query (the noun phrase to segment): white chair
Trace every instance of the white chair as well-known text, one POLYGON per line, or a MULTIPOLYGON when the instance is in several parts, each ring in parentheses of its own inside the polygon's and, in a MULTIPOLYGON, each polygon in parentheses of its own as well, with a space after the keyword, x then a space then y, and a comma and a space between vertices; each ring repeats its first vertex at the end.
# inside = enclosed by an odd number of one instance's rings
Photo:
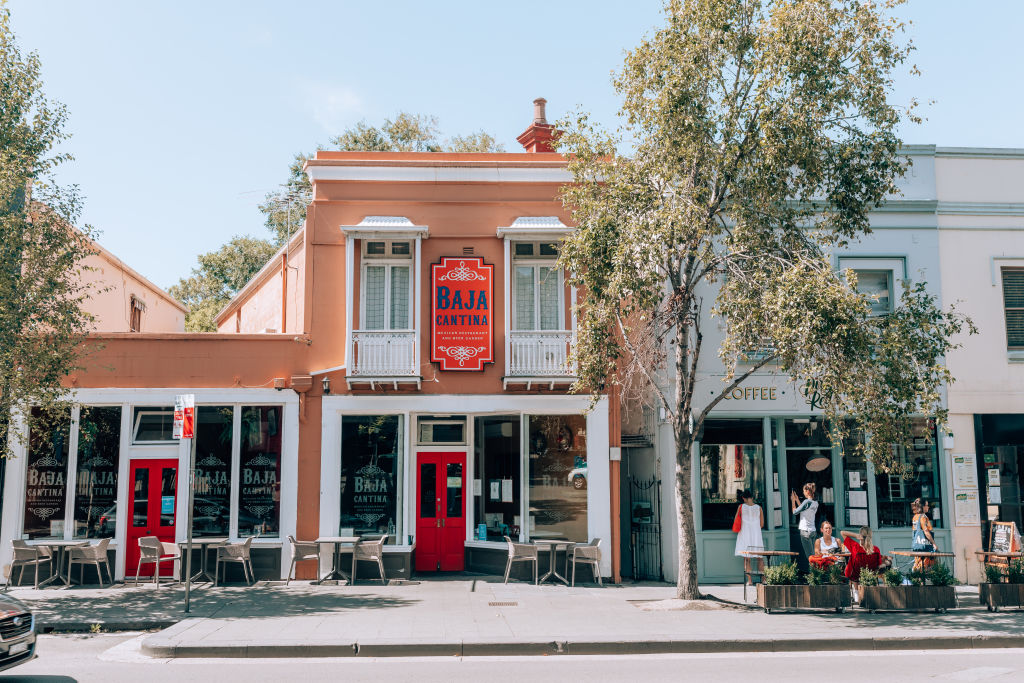
POLYGON ((101 587, 104 585, 101 567, 105 567, 111 583, 113 583, 112 575, 109 567, 107 550, 111 540, 110 538, 104 538, 97 545, 85 544, 69 547, 68 552, 68 570, 65 585, 69 587, 72 568, 77 563, 80 567, 80 583, 84 583, 84 567, 87 563, 96 567, 99 582, 101 587))
POLYGON ((155 563, 156 567, 154 572, 156 586, 159 590, 161 574, 161 562, 169 559, 172 564, 172 573, 174 569, 174 562, 181 562, 181 551, 177 544, 162 542, 155 536, 146 536, 138 539, 140 554, 135 580, 137 586, 142 564, 155 563))
POLYGON ((575 579, 576 565, 581 564, 589 565, 591 568, 596 581, 599 585, 603 586, 600 566, 601 554, 600 550, 601 538, 595 538, 588 544, 575 544, 572 548, 571 556, 566 559, 572 563, 571 586, 574 586, 575 579))
POLYGON ((504 536, 508 546, 508 557, 503 582, 507 584, 511 567, 514 562, 532 562, 534 583, 538 584, 538 549, 536 545, 532 544, 517 543, 513 542, 509 536, 504 536))
POLYGON ((387 585, 383 562, 383 547, 388 537, 386 535, 376 541, 370 541, 366 542, 360 541, 353 546, 353 558, 350 585, 355 585, 357 572, 357 568, 359 560, 376 561, 378 566, 381 580, 383 585, 387 585))
MULTIPOLYGON (((23 579, 24 567, 29 566, 34 567, 34 587, 39 588, 39 569, 42 564, 46 564, 49 573, 53 570, 53 555, 50 547, 37 545, 30 546, 25 540, 16 539, 12 540, 13 554, 10 576, 13 577, 14 570, 18 569, 19 573, 16 585, 20 585, 23 579)), ((10 577, 7 584, 11 584, 10 577)))
POLYGON ((294 575, 295 568, 298 561, 313 560, 317 560, 317 576, 319 579, 319 547, 317 543, 313 542, 299 542, 291 534, 287 537, 291 547, 291 564, 286 583, 288 586, 294 575))
MULTIPOLYGON (((252 541, 257 536, 248 536, 244 542, 238 543, 227 543, 215 546, 217 551, 215 568, 214 585, 218 585, 221 563, 238 563, 242 565, 247 584, 251 584, 255 581, 250 552, 252 541)), ((226 566, 225 568, 225 580, 226 578, 226 566)))

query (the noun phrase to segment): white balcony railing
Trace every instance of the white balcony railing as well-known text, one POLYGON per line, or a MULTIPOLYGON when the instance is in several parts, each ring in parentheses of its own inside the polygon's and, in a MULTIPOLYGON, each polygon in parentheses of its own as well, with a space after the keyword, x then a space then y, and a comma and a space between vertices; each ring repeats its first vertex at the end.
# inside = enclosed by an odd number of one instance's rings
POLYGON ((572 331, 509 331, 510 341, 508 375, 516 377, 570 377, 574 375, 575 370, 569 363, 570 350, 574 341, 574 336, 572 331))
POLYGON ((353 348, 354 362, 350 370, 350 376, 379 377, 412 376, 418 374, 416 363, 416 331, 353 331, 353 348))

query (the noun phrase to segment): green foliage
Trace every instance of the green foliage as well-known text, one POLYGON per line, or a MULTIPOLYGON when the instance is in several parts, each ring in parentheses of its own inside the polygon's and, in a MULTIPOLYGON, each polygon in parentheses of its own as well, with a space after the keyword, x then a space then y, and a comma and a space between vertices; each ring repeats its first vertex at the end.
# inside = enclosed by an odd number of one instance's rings
POLYGON ((872 434, 866 452, 879 472, 898 470, 891 444, 909 442, 912 415, 946 416, 939 389, 952 378, 942 362, 953 335, 974 325, 951 309, 945 312, 923 283, 907 283, 892 315, 872 317, 868 298, 854 291, 851 275, 835 272, 829 255, 870 233, 869 212, 895 193, 909 163, 901 154, 897 127, 902 117, 914 119, 913 106, 905 113, 889 102, 894 71, 907 60, 911 47, 900 43, 903 24, 888 14, 901 2, 867 3, 856 0, 666 0, 664 26, 628 54, 614 85, 623 99, 621 133, 607 134, 582 113, 560 123, 559 151, 567 154, 574 182, 566 185, 561 198, 579 227, 565 239, 559 262, 586 294, 586 307, 580 308, 574 359, 579 379, 576 389, 596 392, 614 382, 660 404, 673 428, 677 453, 677 508, 681 544, 678 596, 697 598, 695 537, 690 489, 691 446, 710 411, 745 379, 771 362, 801 388, 836 428, 832 437, 838 440, 848 428, 872 434), (725 335, 717 350, 725 370, 720 390, 696 392, 708 312, 725 335), (633 145, 629 157, 616 153, 628 140, 633 145))
POLYGON ((185 323, 187 332, 216 332, 215 316, 228 302, 267 262, 277 249, 267 240, 241 236, 234 238, 216 251, 199 255, 199 267, 192 270, 192 275, 182 279, 168 290, 170 294, 190 308, 185 323))
POLYGON ((1009 562, 1007 569, 1007 580, 1009 583, 1018 584, 1024 583, 1024 560, 1018 559, 1014 559, 1009 562))
POLYGON ((927 577, 933 586, 954 586, 960 583, 955 577, 949 567, 945 563, 937 562, 927 573, 927 577))
POLYGON ((92 229, 79 230, 75 225, 81 214, 81 201, 75 188, 64 188, 54 183, 54 170, 71 157, 54 151, 68 136, 63 130, 68 114, 63 106, 49 101, 42 92, 41 65, 36 53, 21 53, 11 28, 9 10, 0 3, 0 456, 9 456, 12 442, 21 438, 20 430, 12 429, 14 412, 19 406, 38 405, 45 412, 60 412, 68 406, 61 380, 78 367, 80 356, 88 347, 83 343, 94 318, 83 309, 91 291, 83 284, 84 258, 94 253, 92 229))
POLYGON ((834 563, 828 568, 826 580, 830 585, 838 585, 845 582, 845 576, 843 572, 843 567, 838 563, 834 563))
POLYGON ((902 585, 904 578, 902 573, 896 568, 890 568, 881 574, 886 585, 892 587, 902 585))
POLYGON ((926 584, 929 574, 929 572, 923 569, 912 569, 907 575, 907 577, 913 586, 922 586, 926 584))
POLYGON ((764 568, 762 582, 767 585, 796 585, 800 583, 799 571, 795 562, 788 563, 764 568))
POLYGON ((826 583, 827 577, 826 571, 812 564, 809 571, 806 575, 805 578, 807 585, 821 585, 826 583))
POLYGON ((862 568, 859 577, 858 581, 861 585, 868 586, 875 586, 879 584, 879 576, 877 572, 867 568, 862 568))
POLYGON ((1003 582, 1004 576, 1004 571, 1001 566, 993 564, 985 564, 984 567, 985 575, 987 583, 999 583, 1003 582))

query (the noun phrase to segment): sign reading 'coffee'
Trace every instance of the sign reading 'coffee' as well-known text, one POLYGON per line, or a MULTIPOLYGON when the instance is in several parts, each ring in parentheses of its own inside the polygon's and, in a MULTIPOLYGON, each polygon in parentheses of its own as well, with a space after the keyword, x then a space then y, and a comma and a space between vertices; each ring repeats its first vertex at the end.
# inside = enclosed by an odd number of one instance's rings
POLYGON ((480 257, 445 257, 431 268, 431 361, 440 363, 440 370, 469 371, 482 371, 484 363, 493 362, 493 265, 484 263, 480 257))

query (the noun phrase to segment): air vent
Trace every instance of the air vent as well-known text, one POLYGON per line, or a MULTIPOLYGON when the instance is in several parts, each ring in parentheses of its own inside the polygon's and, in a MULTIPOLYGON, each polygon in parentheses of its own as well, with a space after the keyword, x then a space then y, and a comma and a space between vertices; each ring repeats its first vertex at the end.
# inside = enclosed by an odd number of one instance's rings
POLYGON ((470 256, 474 254, 474 247, 463 247, 463 256, 470 256))
POLYGON ((488 602, 488 606, 493 607, 518 607, 518 601, 495 601, 493 602, 488 602))

